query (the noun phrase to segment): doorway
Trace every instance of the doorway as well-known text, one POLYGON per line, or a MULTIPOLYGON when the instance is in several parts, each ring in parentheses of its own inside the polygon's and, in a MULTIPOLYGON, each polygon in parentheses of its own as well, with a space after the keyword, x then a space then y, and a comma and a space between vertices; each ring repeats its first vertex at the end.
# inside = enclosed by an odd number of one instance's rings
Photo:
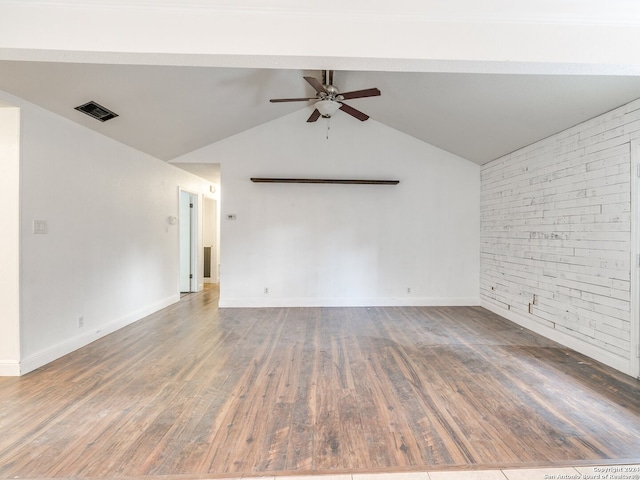
POLYGON ((205 196, 203 198, 203 243, 204 247, 203 254, 203 260, 204 282, 208 283, 219 284, 218 253, 218 204, 217 199, 211 197, 205 196))
POLYGON ((179 284, 181 293, 191 293, 197 291, 197 195, 193 193, 180 189, 179 200, 179 238, 180 260, 180 277, 179 284))

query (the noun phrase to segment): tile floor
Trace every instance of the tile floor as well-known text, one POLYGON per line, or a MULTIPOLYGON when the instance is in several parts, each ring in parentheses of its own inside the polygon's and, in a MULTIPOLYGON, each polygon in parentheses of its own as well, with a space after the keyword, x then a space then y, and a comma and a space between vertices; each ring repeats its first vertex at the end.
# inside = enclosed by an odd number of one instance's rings
MULTIPOLYGON (((571 467, 553 468, 486 470, 478 471, 449 471, 371 474, 341 474, 335 475, 256 477, 261 480, 640 480, 640 464, 631 465, 611 465, 599 467, 571 467)), ((225 480, 242 480, 238 478, 225 480)))

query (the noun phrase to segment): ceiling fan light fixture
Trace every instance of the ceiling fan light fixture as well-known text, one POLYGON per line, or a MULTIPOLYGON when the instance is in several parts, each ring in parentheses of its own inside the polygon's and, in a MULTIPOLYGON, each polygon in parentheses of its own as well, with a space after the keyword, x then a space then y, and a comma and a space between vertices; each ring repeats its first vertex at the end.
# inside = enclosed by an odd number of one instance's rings
POLYGON ((340 110, 341 104, 331 100, 322 100, 315 103, 315 108, 320 112, 321 116, 325 118, 329 118, 336 113, 339 108, 340 110))

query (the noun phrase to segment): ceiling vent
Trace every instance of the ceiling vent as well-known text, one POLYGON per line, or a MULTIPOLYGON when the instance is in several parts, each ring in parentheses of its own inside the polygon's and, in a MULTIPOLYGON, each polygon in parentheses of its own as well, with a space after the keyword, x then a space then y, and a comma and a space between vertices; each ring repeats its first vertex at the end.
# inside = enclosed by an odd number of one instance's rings
POLYGON ((109 120, 118 116, 119 115, 104 107, 93 101, 84 104, 74 108, 102 122, 109 120))

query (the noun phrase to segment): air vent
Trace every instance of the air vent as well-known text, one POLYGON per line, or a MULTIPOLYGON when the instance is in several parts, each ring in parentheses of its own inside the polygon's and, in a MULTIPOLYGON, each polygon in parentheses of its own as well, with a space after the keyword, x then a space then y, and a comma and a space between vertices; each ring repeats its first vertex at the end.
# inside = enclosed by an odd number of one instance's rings
POLYGON ((104 107, 93 101, 87 103, 74 108, 102 122, 109 120, 118 116, 117 114, 104 107))

